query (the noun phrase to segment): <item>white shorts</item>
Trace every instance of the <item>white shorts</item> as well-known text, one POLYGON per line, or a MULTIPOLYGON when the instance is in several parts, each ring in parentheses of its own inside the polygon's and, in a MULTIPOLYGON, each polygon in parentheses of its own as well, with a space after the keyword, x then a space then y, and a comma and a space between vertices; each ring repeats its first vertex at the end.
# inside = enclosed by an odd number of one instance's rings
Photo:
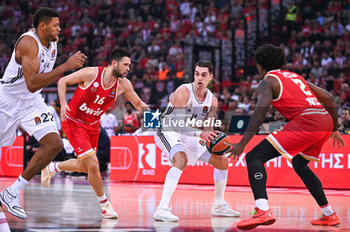
POLYGON ((157 145, 165 154, 167 154, 170 162, 173 163, 170 156, 170 151, 174 146, 178 144, 182 145, 186 154, 188 158, 188 162, 192 165, 195 165, 198 160, 207 150, 205 141, 200 138, 196 137, 193 137, 181 134, 176 132, 170 131, 161 131, 159 130, 154 137, 157 145))
POLYGON ((59 134, 57 127, 54 120, 54 117, 47 105, 44 103, 44 99, 40 97, 31 99, 20 99, 4 93, 0 85, 0 147, 9 146, 15 141, 16 137, 16 129, 20 126, 30 135, 34 135, 34 136, 38 142, 46 135, 53 132, 59 134))

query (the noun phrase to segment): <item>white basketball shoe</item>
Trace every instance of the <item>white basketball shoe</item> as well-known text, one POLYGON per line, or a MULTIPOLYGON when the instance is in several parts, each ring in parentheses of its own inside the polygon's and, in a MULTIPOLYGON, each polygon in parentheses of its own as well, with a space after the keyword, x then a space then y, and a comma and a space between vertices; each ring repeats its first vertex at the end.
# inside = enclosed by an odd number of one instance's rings
POLYGON ((159 221, 170 222, 175 222, 179 220, 179 217, 178 217, 171 213, 171 208, 163 208, 157 207, 157 208, 153 216, 154 219, 159 221))
POLYGON ((212 204, 211 213, 212 215, 217 216, 234 217, 239 217, 240 215, 240 213, 232 209, 230 205, 229 204, 225 202, 221 203, 213 202, 212 204))

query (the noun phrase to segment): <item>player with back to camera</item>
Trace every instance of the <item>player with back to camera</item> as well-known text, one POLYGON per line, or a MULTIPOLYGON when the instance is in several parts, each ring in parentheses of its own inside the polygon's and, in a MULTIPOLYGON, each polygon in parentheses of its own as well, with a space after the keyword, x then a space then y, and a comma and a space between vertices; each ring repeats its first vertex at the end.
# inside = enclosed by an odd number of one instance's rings
POLYGON ((59 15, 54 9, 43 7, 35 12, 32 19, 34 28, 25 33, 20 36, 15 45, 10 61, 0 82, 0 147, 9 146, 15 141, 17 127, 22 127, 29 135, 33 135, 40 144, 40 146, 24 171, 12 185, 1 192, 0 197, 0 201, 8 210, 11 214, 22 219, 27 217, 25 210, 21 207, 20 200, 20 192, 31 179, 53 160, 58 153, 62 150, 63 144, 52 114, 41 95, 41 89, 47 86, 67 71, 82 67, 83 63, 85 62, 86 56, 79 51, 69 58, 66 62, 54 69, 57 53, 57 46, 58 36, 61 30, 59 24, 59 15))
POLYGON ((87 67, 60 79, 58 83, 58 91, 61 107, 61 112, 62 128, 74 149, 77 159, 70 159, 62 162, 50 163, 42 172, 41 182, 44 187, 49 188, 51 177, 60 171, 82 172, 88 174, 88 179, 97 196, 101 207, 102 217, 115 219, 119 217, 104 193, 102 180, 99 168, 99 164, 96 153, 99 135, 99 122, 102 115, 122 93, 140 113, 144 110, 149 110, 148 106, 142 101, 136 93, 131 83, 126 77, 130 69, 131 61, 129 53, 121 49, 114 49, 109 56, 109 63, 107 67, 87 67), (78 86, 71 101, 67 105, 66 96, 67 85, 73 85, 78 83, 78 86))
MULTIPOLYGON (((206 148, 204 140, 211 141, 220 131, 214 131, 212 127, 200 129, 196 128, 182 128, 176 127, 169 130, 162 125, 155 136, 156 143, 161 150, 168 155, 170 161, 173 165, 167 173, 163 189, 161 200, 153 216, 155 220, 164 221, 178 221, 180 218, 172 214, 169 207, 169 203, 183 171, 186 167, 188 162, 193 165, 199 160, 214 165, 215 199, 211 211, 212 215, 217 216, 223 216, 236 217, 240 215, 239 213, 230 208, 228 204, 224 201, 224 196, 228 172, 228 159, 224 156, 211 155, 206 148)), ((186 118, 193 118, 197 120, 213 119, 216 113, 218 102, 216 98, 207 87, 213 77, 214 67, 212 63, 202 60, 194 65, 194 81, 188 84, 184 84, 177 88, 170 98, 170 102, 163 113, 161 117, 166 119, 174 116, 176 120, 186 120, 186 118)))
POLYGON ((333 137, 333 144, 345 145, 338 131, 338 120, 335 99, 330 93, 308 82, 298 74, 281 69, 285 63, 285 56, 282 49, 270 44, 265 44, 257 49, 255 56, 259 73, 263 80, 257 88, 258 101, 247 128, 242 138, 238 144, 229 144, 233 147, 229 151, 234 158, 240 156, 244 148, 256 133, 259 127, 263 123, 265 115, 271 103, 289 121, 283 128, 272 133, 268 136, 245 156, 250 184, 254 195, 256 207, 251 218, 240 221, 236 226, 240 229, 252 229, 257 226, 273 224, 276 220, 269 207, 266 186, 267 177, 264 163, 276 157, 283 156, 291 162, 295 171, 300 177, 319 206, 322 212, 321 218, 310 221, 314 225, 336 225, 340 223, 338 216, 332 209, 328 202, 319 179, 308 166, 309 161, 319 161, 319 155, 322 147, 329 137, 333 137))

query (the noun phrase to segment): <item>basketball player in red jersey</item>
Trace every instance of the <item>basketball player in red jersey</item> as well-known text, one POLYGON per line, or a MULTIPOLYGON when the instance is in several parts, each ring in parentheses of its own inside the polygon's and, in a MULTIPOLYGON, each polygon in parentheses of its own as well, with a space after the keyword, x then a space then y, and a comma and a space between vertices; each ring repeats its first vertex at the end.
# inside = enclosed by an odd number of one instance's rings
POLYGON ((259 225, 266 225, 273 224, 276 220, 268 206, 266 187, 267 178, 264 163, 281 155, 292 162, 293 167, 321 208, 322 218, 310 221, 314 225, 336 225, 340 223, 337 214, 332 209, 328 202, 319 179, 308 166, 309 161, 319 161, 319 154, 324 143, 331 137, 340 146, 345 144, 338 131, 338 120, 336 106, 333 96, 326 91, 310 83, 306 82, 304 78, 297 74, 289 71, 280 70, 285 63, 285 58, 283 50, 270 44, 266 44, 257 49, 255 56, 259 73, 264 78, 257 89, 258 101, 248 127, 241 140, 238 144, 231 144, 230 156, 239 157, 246 145, 256 133, 264 118, 271 102, 274 107, 290 121, 283 128, 272 133, 246 155, 246 160, 250 184, 254 194, 256 206, 252 217, 238 222, 237 227, 241 229, 252 229, 259 225))
POLYGON ((142 116, 137 112, 134 111, 133 108, 132 104, 129 102, 125 102, 126 112, 124 116, 123 125, 123 129, 124 133, 132 133, 136 131, 140 126, 141 125, 140 121, 142 116))
POLYGON ((96 151, 99 135, 99 121, 102 114, 109 108, 119 95, 124 94, 125 96, 139 112, 149 109, 147 105, 141 100, 135 92, 131 83, 126 77, 130 69, 131 60, 129 52, 119 49, 114 49, 110 55, 109 60, 109 65, 106 67, 87 67, 60 79, 58 83, 58 91, 61 107, 61 112, 62 128, 74 149, 77 159, 71 159, 63 162, 50 164, 42 171, 41 182, 44 187, 49 187, 51 177, 56 173, 60 171, 64 171, 83 172, 88 174, 88 179, 96 194, 99 201, 100 201, 103 218, 119 218, 104 193, 102 181, 99 169, 99 163, 96 155, 96 151), (79 84, 70 102, 67 106, 66 95, 67 85, 72 85, 79 84))

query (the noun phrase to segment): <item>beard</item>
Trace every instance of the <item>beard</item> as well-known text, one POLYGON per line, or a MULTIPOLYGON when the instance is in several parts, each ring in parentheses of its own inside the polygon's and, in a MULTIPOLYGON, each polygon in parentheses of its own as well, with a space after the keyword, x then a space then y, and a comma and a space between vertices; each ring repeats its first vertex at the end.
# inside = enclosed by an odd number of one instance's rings
POLYGON ((113 68, 112 75, 119 78, 125 78, 121 75, 123 74, 117 69, 118 70, 114 69, 113 68))

